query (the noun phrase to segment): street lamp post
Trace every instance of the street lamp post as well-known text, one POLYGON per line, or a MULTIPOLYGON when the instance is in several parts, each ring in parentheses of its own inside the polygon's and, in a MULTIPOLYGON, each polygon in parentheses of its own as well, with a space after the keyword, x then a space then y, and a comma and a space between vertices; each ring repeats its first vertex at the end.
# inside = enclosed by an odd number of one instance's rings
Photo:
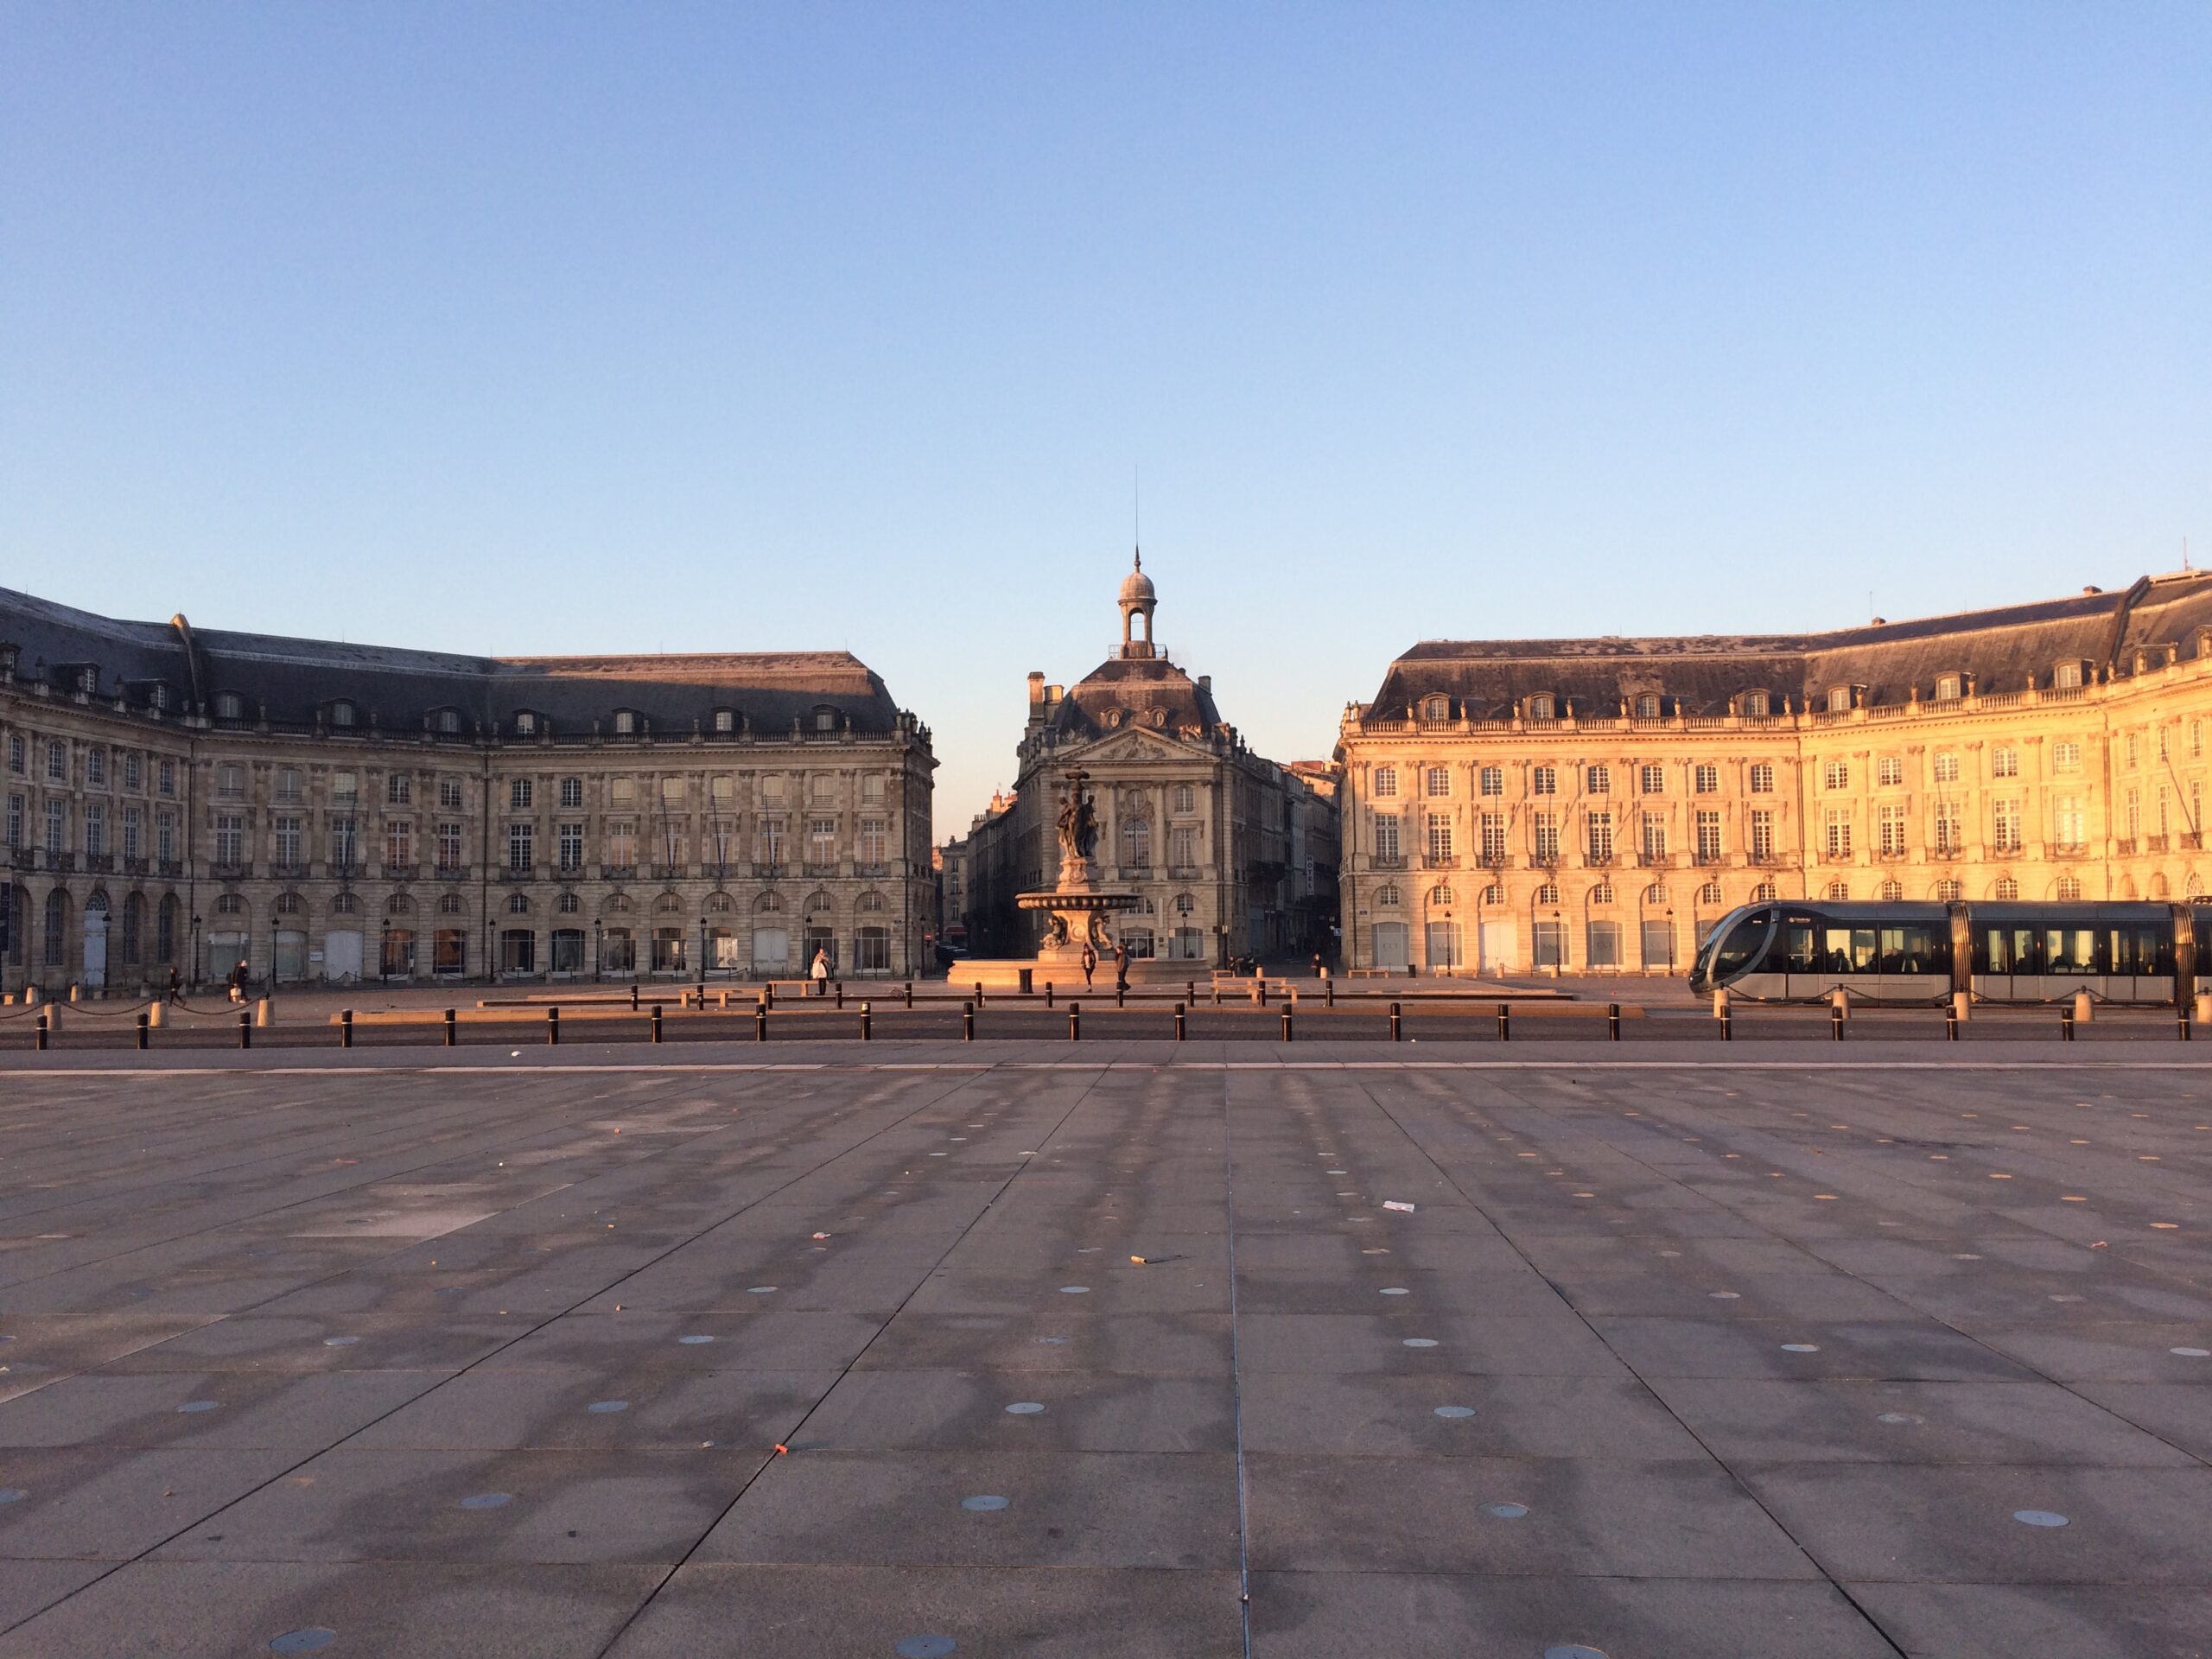
POLYGON ((191 917, 192 940, 191 950, 191 963, 194 971, 190 977, 193 988, 196 991, 200 984, 200 938, 201 918, 196 913, 191 917))
POLYGON ((699 919, 699 955, 696 976, 697 988, 701 996, 702 1007, 707 973, 707 919, 702 912, 699 919))
POLYGON ((601 971, 603 941, 603 919, 594 917, 594 949, 593 955, 594 982, 599 982, 601 977, 601 971))

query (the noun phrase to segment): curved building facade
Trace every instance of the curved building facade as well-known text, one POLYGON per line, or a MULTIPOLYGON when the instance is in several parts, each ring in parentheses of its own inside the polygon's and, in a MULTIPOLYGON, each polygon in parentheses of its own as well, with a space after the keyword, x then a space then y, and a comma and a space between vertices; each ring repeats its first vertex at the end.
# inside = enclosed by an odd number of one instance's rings
POLYGON ((2204 804, 2212 774, 2212 576, 2187 572, 2040 603, 1814 635, 1422 642, 1391 664, 1372 701, 1345 709, 1336 753, 1344 767, 1342 929, 1348 966, 1370 969, 1672 971, 1686 965, 1702 930, 1733 906, 1761 899, 2177 899, 2205 892, 2204 804))
POLYGON ((124 987, 219 978, 245 960, 253 978, 280 982, 762 978, 799 974, 820 949, 842 976, 918 973, 929 918, 932 755, 929 732, 861 662, 846 652, 482 658, 195 629, 181 615, 166 625, 114 620, 0 588, 0 845, 7 864, 0 964, 7 985, 124 987))

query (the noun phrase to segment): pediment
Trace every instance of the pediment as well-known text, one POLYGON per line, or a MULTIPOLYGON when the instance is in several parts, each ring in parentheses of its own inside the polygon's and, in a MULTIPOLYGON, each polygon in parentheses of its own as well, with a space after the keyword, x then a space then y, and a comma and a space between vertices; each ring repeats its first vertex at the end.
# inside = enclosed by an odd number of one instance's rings
MULTIPOLYGON (((1190 747, 1168 734, 1142 728, 1132 728, 1104 737, 1080 750, 1080 758, 1084 765, 1146 762, 1188 757, 1190 747)), ((1068 753, 1064 747, 1061 753, 1065 758, 1068 753)))

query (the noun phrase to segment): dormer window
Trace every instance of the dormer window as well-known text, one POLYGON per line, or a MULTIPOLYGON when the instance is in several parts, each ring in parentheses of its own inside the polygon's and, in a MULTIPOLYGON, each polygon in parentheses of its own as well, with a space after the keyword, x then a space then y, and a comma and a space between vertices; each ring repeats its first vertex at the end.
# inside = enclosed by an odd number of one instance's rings
POLYGON ((338 700, 330 704, 328 709, 328 722, 334 728, 350 728, 355 725, 357 716, 355 706, 348 701, 338 700))
POLYGON ((638 717, 634 710, 619 709, 613 714, 613 731, 616 735, 624 736, 635 734, 638 729, 638 717))
POLYGON ((1635 698, 1634 708, 1635 717, 1641 719, 1655 719, 1662 716, 1662 700, 1656 694, 1640 694, 1635 698))
POLYGON ((1527 701, 1527 718, 1548 720, 1557 718, 1557 700, 1552 693, 1538 693, 1531 696, 1527 701))
POLYGON ((1437 721, 1446 720, 1450 717, 1450 703, 1448 696, 1436 696, 1427 698, 1423 702, 1421 717, 1427 720, 1437 721))
POLYGON ((1957 701, 1962 695, 1962 677, 1956 674, 1938 676, 1936 684, 1935 700, 1938 702, 1957 701))
MULTIPOLYGON (((2055 668, 2053 683, 2056 689, 2079 689, 2084 684, 2084 665, 2080 660, 2061 662, 2055 668)), ((2208 640, 2212 640, 2212 634, 2200 634, 2200 655, 2205 654, 2205 646, 2208 640)))
POLYGON ((716 709, 712 715, 712 730, 718 734, 728 734, 736 731, 736 715, 734 710, 728 709, 716 709))
POLYGON ((1826 706, 1827 711, 1832 713, 1849 711, 1853 705, 1853 691, 1851 687, 1845 685, 1830 688, 1827 693, 1826 706))
POLYGON ((819 706, 814 711, 814 729, 818 732, 827 733, 836 731, 837 722, 837 711, 830 706, 819 706))
POLYGON ((156 713, 167 712, 170 705, 169 688, 165 683, 155 682, 145 687, 145 705, 150 710, 156 713))
POLYGON ((442 734, 458 734, 462 728, 460 710, 451 709, 442 709, 434 712, 431 722, 434 731, 442 734))
POLYGON ((518 737, 528 737, 536 735, 539 728, 537 715, 533 711, 517 711, 513 716, 513 731, 518 737))
POLYGON ((213 700, 215 717, 223 720, 238 720, 243 718, 243 703, 240 696, 233 692, 218 692, 213 700))
POLYGON ((99 674, 96 665, 84 665, 74 670, 74 690, 87 695, 96 694, 99 688, 99 674))
POLYGON ((1771 711, 1771 695, 1764 690, 1751 690, 1743 693, 1740 701, 1740 712, 1746 716, 1764 718, 1769 716, 1771 711))

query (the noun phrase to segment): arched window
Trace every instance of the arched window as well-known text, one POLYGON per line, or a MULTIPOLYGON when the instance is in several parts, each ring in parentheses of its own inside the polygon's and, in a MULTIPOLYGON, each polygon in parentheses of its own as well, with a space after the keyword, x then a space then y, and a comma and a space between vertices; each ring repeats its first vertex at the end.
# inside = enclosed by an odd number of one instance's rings
POLYGON ((1895 879, 1888 879, 1880 883, 1878 893, 1880 899, 1886 902, 1895 902, 1902 899, 1904 893, 1902 883, 1895 879))
POLYGON ((1535 902, 1540 905, 1558 905, 1560 901, 1560 890, 1556 883, 1547 882, 1539 886, 1535 893, 1535 902))
POLYGON ((1443 907, 1451 906, 1454 901, 1454 895, 1452 888, 1448 883, 1440 883, 1430 890, 1427 901, 1432 907, 1443 907))
POLYGON ((559 914, 575 914, 580 911, 580 896, 573 891, 565 891, 559 894, 556 905, 559 914))
POLYGON ((1706 882, 1700 888, 1698 896, 1699 903, 1707 905, 1718 905, 1723 902, 1723 890, 1720 883, 1716 880, 1706 882))
POLYGON ((438 904, 438 912, 442 915, 458 915, 463 913, 464 906, 461 896, 456 893, 448 893, 441 896, 438 904))
POLYGON ((632 901, 624 893, 614 893, 606 901, 605 909, 608 913, 627 914, 633 909, 632 901))
POLYGON ((523 710, 515 712, 512 717, 512 725, 514 734, 519 737, 529 737, 536 735, 538 730, 538 717, 535 712, 523 710))
POLYGON ((1739 701, 1740 712, 1746 716, 1760 718, 1767 717, 1770 710, 1770 694, 1764 690, 1751 690, 1743 692, 1739 701))
POLYGON ((1440 721, 1449 719, 1450 702, 1448 697, 1444 696, 1433 696, 1425 700, 1422 706, 1422 718, 1433 721, 1440 721))
POLYGON ((1589 902, 1593 905, 1611 905, 1615 902, 1615 891, 1611 882, 1602 881, 1594 886, 1589 892, 1589 902))
POLYGON ((1993 885, 1992 897, 2000 901, 2011 901, 2018 899, 2018 893, 2017 879, 2008 876, 1999 878, 1993 885))
POLYGON ((681 898, 677 893, 664 892, 656 898, 654 908, 656 913, 664 915, 677 913, 683 907, 681 898))
POLYGON ((1934 889, 1934 897, 1936 901, 1946 903, 1957 902, 1962 896, 1962 884, 1955 879, 1947 879, 1936 882, 1934 889))
POLYGON ((359 902, 356 895, 350 893, 341 893, 333 900, 333 913, 343 915, 358 914, 359 908, 359 902))
POLYGON ((857 909, 863 913, 881 912, 885 907, 884 898, 880 893, 870 891, 861 895, 857 902, 857 909))
POLYGON ((1824 896, 1828 901, 1847 902, 1849 899, 1849 887, 1847 882, 1839 880, 1829 883, 1825 890, 1824 896))
POLYGON ((780 912, 784 906, 779 896, 772 891, 761 893, 754 905, 755 912, 762 914, 772 914, 780 912))
POLYGON ((725 914, 733 912, 734 908, 734 901, 727 892, 717 891, 709 894, 707 902, 707 909, 710 914, 725 914))
POLYGON ((1478 902, 1484 906, 1502 906, 1505 901, 1505 890, 1501 884, 1492 883, 1483 889, 1478 902))
POLYGON ((1548 720, 1557 718, 1557 701, 1553 693, 1538 693, 1528 697, 1526 703, 1527 718, 1548 720))
POLYGON ((461 717, 459 710, 452 709, 443 709, 435 711, 432 721, 433 730, 442 734, 457 734, 461 730, 461 717))
POLYGON ((45 966, 60 968, 64 963, 70 906, 68 896, 63 890, 57 888, 48 893, 45 906, 44 955, 45 966))
POLYGON ((1376 890, 1375 897, 1376 904, 1382 906, 1395 906, 1402 903, 1401 889, 1394 883, 1387 883, 1376 890))
POLYGON ((524 893, 518 892, 510 895, 506 902, 505 909, 509 914, 528 914, 531 909, 530 898, 524 893))
POLYGON ((1656 694, 1639 694, 1635 699, 1634 710, 1636 717, 1643 719, 1654 719, 1661 716, 1662 708, 1662 700, 1656 694))
POLYGON ((219 895, 215 907, 217 913, 224 915, 237 915, 244 913, 245 906, 242 895, 233 893, 226 893, 219 895))
POLYGON ((628 709, 616 709, 612 715, 612 728, 614 734, 626 736, 634 734, 638 728, 638 717, 635 711, 628 709))
POLYGON ((1770 903, 1776 901, 1778 897, 1778 889, 1776 883, 1770 880, 1759 883, 1754 887, 1751 897, 1753 902, 1770 903))
MULTIPOLYGON (((2059 878, 2056 884, 2056 899, 2061 902, 2078 902, 2082 896, 2082 883, 2078 877, 2069 876, 2059 878)), ((2193 897, 2194 880, 2192 876, 2191 882, 2193 897)))
POLYGON ((1958 700, 1961 695, 1962 677, 1955 673, 1939 676, 1936 681, 1935 701, 1948 702, 1958 700))
POLYGON ((395 895, 388 901, 385 909, 387 915, 397 916, 411 914, 413 908, 412 899, 404 893, 395 895))
POLYGON ((1178 916, 1187 916, 1195 912, 1196 906, 1194 896, 1191 893, 1184 892, 1176 894, 1173 900, 1173 910, 1178 916))
POLYGON ((818 890, 809 896, 805 902, 804 912, 808 916, 828 914, 833 911, 834 906, 831 897, 826 891, 818 890))
POLYGON ((287 892, 277 896, 273 903, 276 914, 296 916, 304 912, 304 903, 301 895, 294 892, 287 892))
POLYGON ((1853 691, 1849 685, 1842 685, 1830 688, 1826 694, 1826 707, 1828 712, 1842 712, 1849 710, 1853 705, 1853 691))
POLYGON ((356 722, 356 708, 350 701, 338 700, 328 705, 328 720, 331 726, 337 728, 351 728, 356 722))

